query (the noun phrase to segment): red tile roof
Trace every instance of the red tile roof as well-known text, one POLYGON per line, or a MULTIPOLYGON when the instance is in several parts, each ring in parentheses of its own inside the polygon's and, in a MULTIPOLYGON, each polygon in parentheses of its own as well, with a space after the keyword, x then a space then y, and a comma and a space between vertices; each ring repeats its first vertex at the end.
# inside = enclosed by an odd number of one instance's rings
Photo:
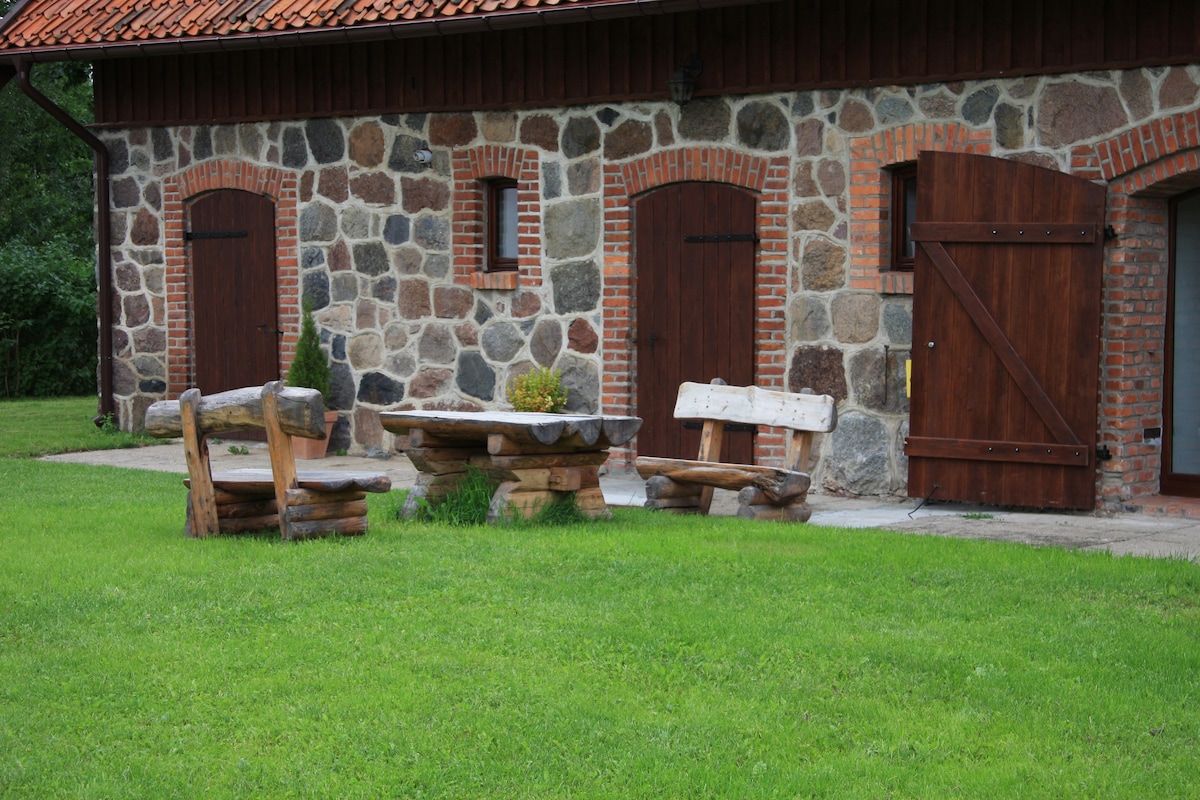
POLYGON ((133 47, 149 52, 147 45, 192 42, 219 37, 227 44, 239 37, 265 44, 264 39, 287 35, 344 32, 348 29, 381 28, 380 38, 421 32, 449 31, 472 21, 480 28, 508 24, 536 24, 536 19, 554 10, 556 19, 574 9, 586 16, 635 14, 661 10, 672 5, 697 5, 682 0, 27 0, 16 5, 0 27, 0 53, 69 57, 72 50, 84 49, 96 54, 133 47))

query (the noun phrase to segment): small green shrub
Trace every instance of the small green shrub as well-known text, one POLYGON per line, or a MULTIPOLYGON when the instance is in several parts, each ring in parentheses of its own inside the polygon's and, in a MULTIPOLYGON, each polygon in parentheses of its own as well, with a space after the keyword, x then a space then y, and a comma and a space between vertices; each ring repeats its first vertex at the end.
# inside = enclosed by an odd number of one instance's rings
MULTIPOLYGON (((492 499, 499 483, 486 472, 474 466, 468 466, 464 476, 455 488, 435 504, 426 499, 419 500, 415 521, 430 522, 453 527, 467 527, 487 524, 492 499)), ((580 509, 575 501, 575 492, 561 494, 552 502, 540 507, 527 517, 511 505, 501 516, 499 522, 507 526, 529 526, 566 527, 595 521, 580 509)), ((401 504, 395 514, 400 515, 401 504)))
POLYGON ((295 356, 288 371, 286 382, 288 386, 315 389, 320 392, 328 408, 331 372, 327 356, 321 347, 320 340, 312 314, 312 302, 307 296, 303 301, 303 311, 300 336, 297 344, 295 356))
POLYGON ((522 519, 515 509, 506 518, 506 522, 513 524, 526 524, 532 526, 557 527, 565 527, 595 522, 594 518, 590 517, 581 510, 575 500, 575 492, 559 494, 553 501, 537 509, 535 513, 526 518, 522 519))
POLYGON ((561 411, 567 402, 568 394, 567 389, 562 385, 561 372, 544 367, 539 367, 514 379, 509 391, 509 400, 516 411, 554 413, 561 411))
POLYGON ((457 527, 481 525, 486 524, 492 497, 498 485, 496 481, 484 471, 476 467, 468 466, 465 475, 454 489, 435 505, 424 499, 420 501, 416 517, 417 521, 432 522, 457 527))

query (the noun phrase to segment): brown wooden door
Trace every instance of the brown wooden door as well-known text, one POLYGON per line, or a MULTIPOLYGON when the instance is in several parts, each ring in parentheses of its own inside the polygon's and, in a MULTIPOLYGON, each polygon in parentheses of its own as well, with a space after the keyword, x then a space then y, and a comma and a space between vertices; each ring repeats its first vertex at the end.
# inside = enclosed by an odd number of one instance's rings
POLYGON ((200 197, 190 204, 188 239, 193 270, 195 382, 205 395, 239 387, 260 385, 279 377, 274 222, 274 204, 269 198, 239 190, 220 190, 200 197))
MULTIPOLYGON (((718 377, 733 385, 754 384, 754 277, 756 200, 753 194, 725 184, 691 182, 667 185, 635 200, 635 257, 637 272, 637 412, 644 420, 637 443, 638 454, 695 459, 699 448, 700 426, 675 420, 672 415, 679 385, 685 381, 708 382, 718 377)), ((752 463, 754 430, 748 426, 729 426, 725 436, 723 461, 752 463)))
POLYGON ((918 161, 918 210, 912 238, 918 242, 914 281, 914 317, 908 487, 909 496, 1035 507, 1091 509, 1095 504, 1095 463, 1104 205, 1105 188, 1068 175, 1020 163, 964 154, 925 152, 918 161))

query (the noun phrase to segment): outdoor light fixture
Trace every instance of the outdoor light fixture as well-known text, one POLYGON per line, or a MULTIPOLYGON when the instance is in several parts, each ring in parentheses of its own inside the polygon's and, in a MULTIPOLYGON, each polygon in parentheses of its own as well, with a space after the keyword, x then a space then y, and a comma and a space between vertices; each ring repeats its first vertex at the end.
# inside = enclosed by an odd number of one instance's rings
POLYGON ((678 68, 667 82, 671 100, 681 107, 691 100, 696 84, 696 80, 702 70, 702 62, 698 54, 693 54, 689 64, 678 68))

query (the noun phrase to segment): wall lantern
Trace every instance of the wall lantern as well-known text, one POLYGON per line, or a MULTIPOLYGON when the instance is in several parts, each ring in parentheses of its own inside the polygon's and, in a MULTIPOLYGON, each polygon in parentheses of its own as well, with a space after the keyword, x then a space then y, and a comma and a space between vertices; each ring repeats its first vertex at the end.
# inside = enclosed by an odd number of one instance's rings
POLYGON ((697 79, 702 70, 702 61, 698 55, 693 54, 689 64, 676 69, 668 81, 668 86, 671 100, 681 107, 691 100, 696 84, 697 79))

